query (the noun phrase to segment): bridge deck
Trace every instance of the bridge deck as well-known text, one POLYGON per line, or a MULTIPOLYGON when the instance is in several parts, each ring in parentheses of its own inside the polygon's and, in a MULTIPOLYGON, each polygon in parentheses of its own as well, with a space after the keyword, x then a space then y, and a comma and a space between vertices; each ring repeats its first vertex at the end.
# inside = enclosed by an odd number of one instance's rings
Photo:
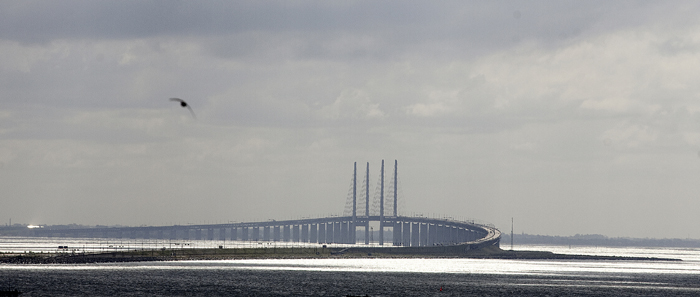
MULTIPOLYGON (((369 233, 367 229, 370 222, 380 222, 381 216, 345 217, 310 218, 294 220, 228 223, 222 224, 188 225, 139 227, 116 227, 69 229, 33 229, 34 236, 122 238, 126 236, 132 238, 162 238, 206 239, 213 240, 215 231, 219 233, 216 238, 249 241, 281 241, 355 244, 357 240, 356 234, 358 227, 365 232, 365 243, 369 243, 369 233), (204 238, 202 231, 207 232, 204 238)), ((381 224, 386 228, 393 229, 393 246, 430 246, 499 244, 501 232, 494 227, 461 221, 421 217, 385 216, 381 224)))

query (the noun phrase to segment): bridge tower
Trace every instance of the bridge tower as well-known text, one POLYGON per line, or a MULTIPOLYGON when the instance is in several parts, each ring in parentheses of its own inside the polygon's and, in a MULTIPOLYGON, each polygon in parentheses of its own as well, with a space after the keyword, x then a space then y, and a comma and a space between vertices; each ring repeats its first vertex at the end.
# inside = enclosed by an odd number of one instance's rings
POLYGON ((379 245, 383 245, 384 241, 384 160, 382 160, 381 167, 381 176, 380 197, 380 214, 379 225, 380 223, 379 232, 379 245))
POLYGON ((353 181, 353 188, 352 192, 353 192, 352 215, 352 220, 349 227, 348 243, 356 244, 356 229, 357 213, 356 215, 357 205, 357 162, 354 162, 353 181))
POLYGON ((354 162, 353 182, 353 191, 352 189, 353 194, 352 213, 352 221, 354 222, 356 221, 356 217, 357 193, 357 162, 354 162))
POLYGON ((395 160, 394 173, 394 178, 393 183, 394 181, 393 188, 393 216, 396 217, 398 216, 397 209, 397 169, 398 165, 397 164, 397 160, 395 160))
POLYGON ((367 220, 365 226, 365 244, 369 244, 370 237, 369 216, 370 215, 369 208, 369 187, 370 182, 369 177, 369 162, 367 162, 366 170, 365 183, 365 216, 367 216, 367 220))

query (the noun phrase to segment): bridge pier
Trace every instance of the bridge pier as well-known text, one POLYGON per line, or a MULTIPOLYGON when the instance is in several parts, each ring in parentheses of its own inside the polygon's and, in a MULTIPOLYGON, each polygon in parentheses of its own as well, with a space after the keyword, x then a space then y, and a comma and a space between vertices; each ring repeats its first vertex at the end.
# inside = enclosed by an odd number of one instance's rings
POLYGON ((445 225, 442 225, 439 230, 440 241, 439 242, 443 245, 445 245, 449 240, 449 226, 445 225))
POLYGON ((402 223, 398 221, 395 221, 393 225, 392 231, 393 235, 393 245, 395 246, 399 246, 401 245, 402 235, 402 223))
POLYGON ((443 239, 442 241, 443 245, 447 245, 450 242, 451 238, 450 239, 451 226, 447 225, 444 225, 443 228, 443 239))
POLYGON ((453 235, 453 227, 450 225, 446 225, 445 228, 445 238, 443 242, 444 245, 449 245, 452 243, 453 235))
POLYGON ((341 221, 340 223, 339 221, 340 227, 340 240, 337 242, 344 244, 348 242, 348 235, 349 231, 348 224, 346 221, 341 221))
POLYGON ((345 222, 340 222, 341 232, 340 231, 341 234, 340 239, 341 237, 340 243, 341 243, 345 244, 349 242, 349 225, 347 221, 343 221, 345 222))
POLYGON ((283 241, 286 242, 290 242, 291 240, 291 229, 289 225, 285 225, 283 231, 283 241))
POLYGON ((313 222, 310 226, 309 235, 309 242, 312 243, 318 243, 318 225, 314 223, 313 222))
POLYGON ((244 241, 248 241, 249 239, 249 232, 248 227, 242 227, 241 230, 241 240, 244 241))
POLYGON ((428 224, 427 229, 428 227, 428 240, 427 244, 428 246, 432 246, 435 244, 437 236, 437 229, 435 224, 428 224))
POLYGON ((324 225, 326 225, 325 234, 325 239, 324 243, 331 243, 333 242, 334 224, 335 223, 329 222, 324 225))
POLYGON ((348 243, 352 244, 356 244, 357 241, 356 236, 356 223, 355 221, 351 221, 350 223, 349 221, 349 239, 348 243))
POLYGON ((318 242, 319 244, 328 242, 326 240, 326 223, 320 223, 318 226, 318 242))
POLYGON ((443 243, 444 245, 448 245, 451 244, 452 240, 452 230, 453 230, 452 226, 448 225, 445 225, 445 235, 444 233, 445 239, 444 238, 443 243))
POLYGON ((435 238, 434 245, 438 245, 442 243, 443 241, 443 226, 438 224, 435 224, 435 238))
POLYGON ((231 240, 233 241, 237 241, 239 237, 239 235, 238 228, 234 227, 232 228, 231 229, 231 240))
POLYGON ((420 241, 419 246, 425 247, 423 246, 428 246, 428 224, 422 223, 420 225, 420 241))
POLYGON ((257 226, 255 227, 253 227, 251 239, 253 241, 260 241, 260 236, 259 227, 257 226))
POLYGON ((380 220, 379 225, 379 237, 378 242, 380 246, 383 246, 384 244, 384 226, 385 224, 383 220, 380 220))
POLYGON ((371 230, 369 224, 369 218, 365 224, 365 244, 368 245, 370 240, 370 234, 371 230))
POLYGON ((263 230, 263 241, 270 241, 270 228, 269 226, 265 226, 263 230))
POLYGON ((327 225, 326 226, 325 243, 331 243, 333 242, 334 224, 335 223, 329 222, 325 224, 327 225))
POLYGON ((301 242, 305 242, 305 243, 309 242, 309 225, 307 224, 302 224, 301 227, 301 242))
POLYGON ((277 242, 281 241, 281 237, 280 226, 274 226, 273 229, 273 236, 274 236, 273 240, 276 242, 277 242))
POLYGON ((332 242, 335 243, 342 243, 342 231, 341 222, 334 222, 333 225, 333 231, 332 242))
POLYGON ((342 227, 342 222, 334 222, 333 227, 333 243, 343 243, 343 237, 342 239, 343 234, 342 227))
POLYGON ((292 242, 300 242, 300 234, 299 225, 293 225, 292 228, 292 242))
POLYGON ((417 223, 412 223, 411 245, 412 246, 416 247, 419 246, 420 241, 419 234, 419 224, 417 223))
POLYGON ((410 222, 403 222, 402 225, 402 232, 401 245, 404 246, 410 246, 411 240, 411 230, 410 226, 411 226, 410 222))

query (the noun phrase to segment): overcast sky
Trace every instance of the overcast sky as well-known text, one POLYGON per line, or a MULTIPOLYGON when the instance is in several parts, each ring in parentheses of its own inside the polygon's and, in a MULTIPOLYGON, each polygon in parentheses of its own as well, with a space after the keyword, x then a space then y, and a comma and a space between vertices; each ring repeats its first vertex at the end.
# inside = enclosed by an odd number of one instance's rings
POLYGON ((400 213, 470 218, 493 224, 507 233, 514 217, 516 233, 559 235, 590 234, 637 237, 700 238, 700 6, 700 2, 612 1, 422 1, 255 1, 0 1, 0 221, 5 223, 160 225, 316 217, 343 213, 355 161, 361 174, 369 161, 371 196, 378 182, 381 160, 386 160, 388 181, 394 160, 399 160, 400 213), (169 100, 170 96, 187 99, 198 118, 169 100))

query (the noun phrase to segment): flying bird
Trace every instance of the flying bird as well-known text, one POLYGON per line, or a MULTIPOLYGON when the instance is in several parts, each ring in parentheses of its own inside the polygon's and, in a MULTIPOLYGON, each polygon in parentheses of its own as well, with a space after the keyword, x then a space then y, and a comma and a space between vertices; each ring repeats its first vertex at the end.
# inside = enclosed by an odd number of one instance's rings
POLYGON ((189 109, 189 110, 193 117, 193 118, 197 119, 196 118, 195 114, 192 109, 187 102, 181 99, 177 98, 170 98, 170 101, 173 101, 180 102, 180 105, 181 107, 189 109))

